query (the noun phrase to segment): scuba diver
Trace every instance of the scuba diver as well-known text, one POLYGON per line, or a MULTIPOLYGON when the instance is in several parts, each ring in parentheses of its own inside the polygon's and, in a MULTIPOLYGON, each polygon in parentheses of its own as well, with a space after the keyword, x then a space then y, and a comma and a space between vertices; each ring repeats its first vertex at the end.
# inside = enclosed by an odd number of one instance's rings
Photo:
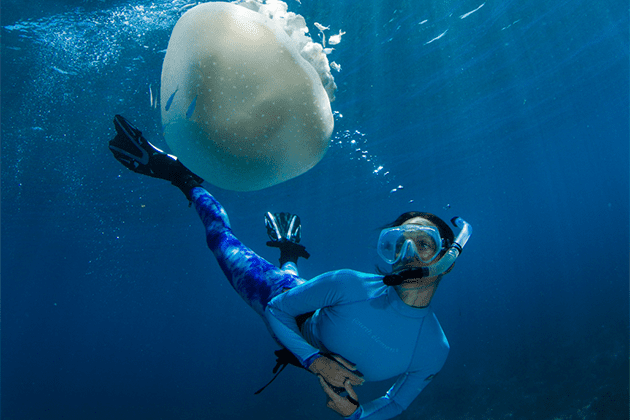
POLYGON ((430 213, 407 212, 380 232, 377 249, 379 256, 392 267, 391 273, 371 274, 345 269, 325 273, 307 281, 298 276, 297 259, 310 257, 304 246, 300 244, 301 232, 299 217, 285 213, 266 214, 266 226, 270 241, 266 244, 280 249, 280 268, 265 260, 243 244, 233 235, 226 211, 202 185, 203 180, 189 170, 174 156, 164 153, 146 140, 140 131, 122 116, 116 115, 114 121, 117 134, 108 145, 117 160, 136 173, 166 180, 178 187, 195 207, 206 229, 207 244, 233 288, 259 314, 282 349, 276 352, 278 364, 274 370, 294 364, 315 374, 328 398, 327 406, 346 418, 378 420, 392 418, 404 411, 441 369, 449 351, 449 344, 437 319, 429 305, 443 276, 450 271, 472 232, 470 225, 458 217, 451 221, 460 230, 456 238, 448 224, 430 213), (380 381, 396 377, 395 383, 383 397, 361 404, 353 387, 367 381, 380 381))

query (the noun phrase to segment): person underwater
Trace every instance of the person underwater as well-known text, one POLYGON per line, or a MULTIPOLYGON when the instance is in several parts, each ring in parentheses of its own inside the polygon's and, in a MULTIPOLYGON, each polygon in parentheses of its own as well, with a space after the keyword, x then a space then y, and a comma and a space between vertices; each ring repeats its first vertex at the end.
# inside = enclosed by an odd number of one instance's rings
POLYGON ((379 420, 395 417, 406 409, 442 368, 449 352, 449 344, 430 304, 441 279, 451 270, 472 232, 471 226, 459 217, 450 222, 460 230, 456 237, 448 224, 433 214, 421 212, 404 213, 379 233, 377 253, 392 268, 390 273, 369 274, 347 269, 327 272, 307 281, 298 276, 297 259, 310 257, 304 246, 300 244, 301 226, 298 216, 283 213, 266 215, 266 226, 270 241, 266 244, 280 249, 280 268, 265 260, 243 244, 233 234, 227 214, 222 206, 202 185, 203 179, 191 172, 174 156, 165 153, 147 141, 139 130, 119 114, 113 119, 117 134, 108 145, 117 160, 136 173, 166 180, 178 187, 195 207, 206 229, 207 244, 233 288, 261 317, 283 349, 276 352, 279 364, 294 363, 315 374, 328 398, 327 406, 345 418, 379 420), (354 387, 369 381, 397 378, 385 395, 370 402, 360 402, 354 387))

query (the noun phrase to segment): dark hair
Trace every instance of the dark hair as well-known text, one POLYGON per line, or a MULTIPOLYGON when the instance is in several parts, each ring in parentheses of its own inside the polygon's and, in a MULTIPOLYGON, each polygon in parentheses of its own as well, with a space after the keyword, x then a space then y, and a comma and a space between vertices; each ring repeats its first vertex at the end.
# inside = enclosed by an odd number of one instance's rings
MULTIPOLYGON (((447 241, 439 258, 446 252, 449 245, 453 243, 455 238, 452 229, 440 218, 430 213, 414 211, 410 211, 400 215, 396 220, 382 227, 381 229, 400 226, 409 220, 418 217, 422 218, 427 220, 436 226, 442 239, 447 241)), ((383 282, 389 286, 400 284, 404 281, 406 276, 394 275, 395 274, 385 272, 377 266, 376 271, 384 276, 383 282)), ((452 268, 451 266, 443 275, 448 273, 452 268)))

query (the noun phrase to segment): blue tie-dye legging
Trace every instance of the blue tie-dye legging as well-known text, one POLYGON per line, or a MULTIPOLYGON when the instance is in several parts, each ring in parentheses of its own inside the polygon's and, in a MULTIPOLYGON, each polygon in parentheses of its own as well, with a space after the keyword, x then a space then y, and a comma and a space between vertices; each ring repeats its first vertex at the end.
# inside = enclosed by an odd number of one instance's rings
POLYGON ((191 197, 198 213, 206 229, 207 244, 213 253, 231 285, 236 291, 265 321, 264 312, 269 301, 279 294, 304 282, 305 281, 285 269, 280 269, 259 256, 243 244, 233 235, 227 214, 219 202, 203 188, 197 187, 191 191, 191 197))

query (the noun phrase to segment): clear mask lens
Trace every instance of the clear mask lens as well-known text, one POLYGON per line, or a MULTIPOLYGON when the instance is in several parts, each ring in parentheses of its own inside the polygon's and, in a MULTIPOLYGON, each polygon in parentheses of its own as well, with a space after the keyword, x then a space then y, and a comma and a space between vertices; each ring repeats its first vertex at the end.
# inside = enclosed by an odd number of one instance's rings
POLYGON ((383 230, 380 235, 377 250, 382 259, 389 264, 393 264, 399 261, 417 258, 426 263, 432 262, 439 254, 442 248, 442 240, 436 227, 429 226, 409 225, 405 225, 383 230))

